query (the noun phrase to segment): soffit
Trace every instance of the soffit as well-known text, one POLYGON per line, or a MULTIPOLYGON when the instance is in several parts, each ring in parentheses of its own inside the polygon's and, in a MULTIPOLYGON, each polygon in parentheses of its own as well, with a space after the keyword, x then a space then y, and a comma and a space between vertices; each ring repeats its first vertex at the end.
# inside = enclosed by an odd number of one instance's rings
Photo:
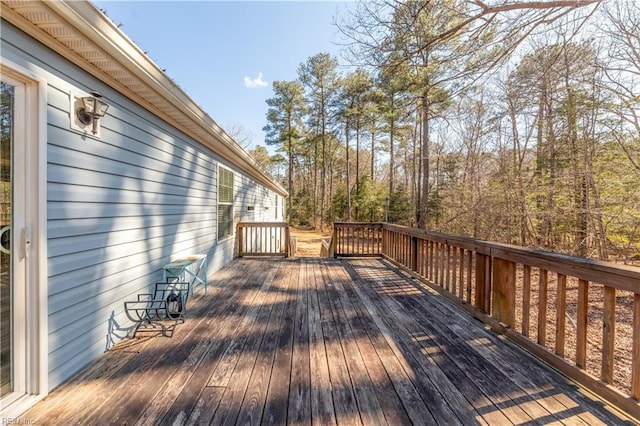
POLYGON ((43 1, 3 0, 1 11, 2 17, 129 98, 209 148, 263 184, 286 197, 286 191, 260 170, 253 158, 245 151, 171 80, 158 66, 100 11, 91 4, 83 1, 43 1))

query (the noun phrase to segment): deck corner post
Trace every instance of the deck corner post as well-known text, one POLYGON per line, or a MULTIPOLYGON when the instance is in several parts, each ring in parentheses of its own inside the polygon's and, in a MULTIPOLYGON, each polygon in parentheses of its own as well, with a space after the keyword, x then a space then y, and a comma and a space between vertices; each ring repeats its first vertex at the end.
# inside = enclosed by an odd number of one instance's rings
POLYGON ((238 223, 237 228, 237 234, 238 242, 237 247, 238 251, 237 255, 238 257, 242 257, 243 253, 243 228, 240 223, 238 223))
POLYGON ((476 281, 475 302, 475 306, 485 313, 489 313, 490 307, 491 285, 491 256, 477 252, 476 253, 476 281))
POLYGON ((330 247, 328 255, 330 257, 337 258, 337 243, 338 233, 336 224, 334 224, 331 241, 330 247))
POLYGON ((494 318, 510 327, 514 326, 513 321, 513 317, 516 271, 516 266, 514 262, 496 258, 493 261, 493 276, 492 291, 491 295, 492 299, 492 315, 494 318))

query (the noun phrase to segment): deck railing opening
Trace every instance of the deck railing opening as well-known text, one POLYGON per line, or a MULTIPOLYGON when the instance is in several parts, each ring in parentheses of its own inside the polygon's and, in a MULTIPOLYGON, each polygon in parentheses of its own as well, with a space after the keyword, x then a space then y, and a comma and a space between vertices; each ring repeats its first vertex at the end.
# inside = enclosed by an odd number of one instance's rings
POLYGON ((436 233, 384 223, 336 223, 329 253, 335 256, 382 256, 424 281, 454 302, 565 374, 636 416, 640 416, 640 289, 640 272, 637 268, 510 245, 436 233))
POLYGON ((240 222, 237 226, 237 252, 239 257, 248 256, 271 256, 275 255, 289 257, 292 253, 292 244, 289 226, 287 222, 240 222))

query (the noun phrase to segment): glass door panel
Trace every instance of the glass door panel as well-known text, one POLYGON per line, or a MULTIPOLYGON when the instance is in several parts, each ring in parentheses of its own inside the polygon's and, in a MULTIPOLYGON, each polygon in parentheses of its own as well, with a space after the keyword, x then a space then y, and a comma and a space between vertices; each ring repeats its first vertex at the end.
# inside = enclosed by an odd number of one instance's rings
POLYGON ((13 391, 13 371, 14 367, 13 352, 13 293, 11 236, 12 232, 12 157, 14 126, 14 113, 15 97, 14 86, 8 83, 1 82, 0 93, 0 225, 0 357, 1 364, 0 369, 0 397, 13 391))

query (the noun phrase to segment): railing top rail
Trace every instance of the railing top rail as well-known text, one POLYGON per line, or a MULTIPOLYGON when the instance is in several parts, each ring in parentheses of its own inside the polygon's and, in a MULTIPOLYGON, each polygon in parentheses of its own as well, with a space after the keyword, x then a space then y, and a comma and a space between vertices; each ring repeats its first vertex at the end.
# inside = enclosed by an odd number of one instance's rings
POLYGON ((380 222, 335 222, 333 226, 337 228, 350 227, 382 227, 384 223, 380 222))
POLYGON ((544 250, 482 240, 469 237, 451 235, 398 225, 386 223, 369 223, 359 222, 353 223, 341 222, 333 225, 337 227, 349 227, 380 226, 386 230, 454 246, 490 256, 547 270, 610 286, 623 290, 640 293, 640 270, 635 267, 598 260, 578 257, 552 252, 544 250))
POLYGON ((289 224, 286 222, 239 222, 236 226, 243 227, 289 227, 289 224))

